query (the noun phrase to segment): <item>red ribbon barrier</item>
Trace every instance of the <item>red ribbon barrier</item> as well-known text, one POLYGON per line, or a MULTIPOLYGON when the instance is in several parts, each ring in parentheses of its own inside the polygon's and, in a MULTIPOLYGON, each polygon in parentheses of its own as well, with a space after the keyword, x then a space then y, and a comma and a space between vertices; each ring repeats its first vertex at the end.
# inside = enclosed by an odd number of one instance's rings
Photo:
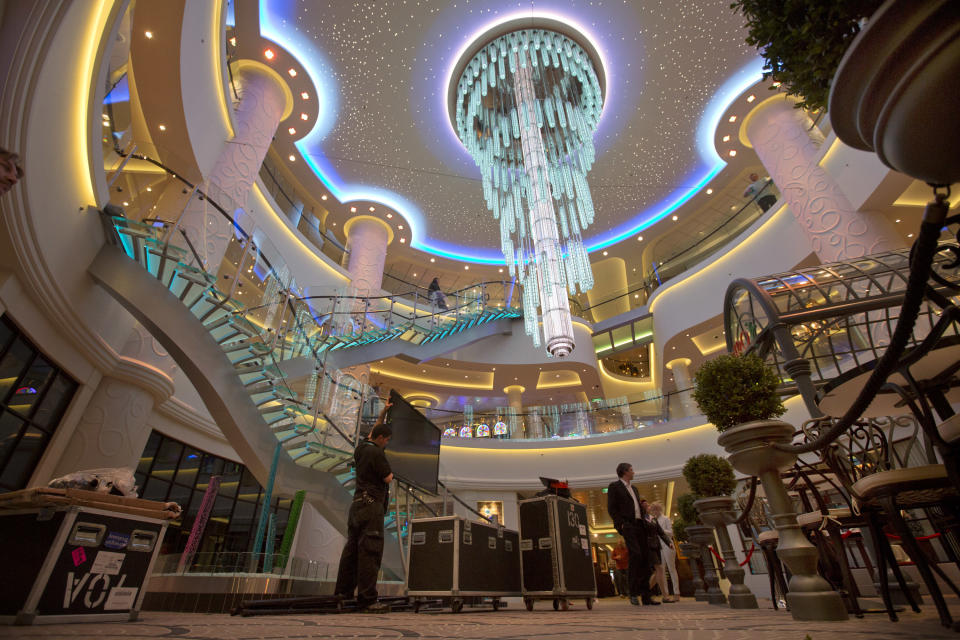
MULTIPOLYGON (((917 541, 927 540, 940 537, 942 534, 938 532, 927 536, 915 537, 917 541)), ((897 540, 901 540, 902 538, 901 536, 889 533, 884 534, 889 538, 897 540)))
MULTIPOLYGON (((746 559, 742 562, 738 563, 741 567, 747 564, 750 560, 756 548, 755 545, 752 544, 751 548, 747 554, 746 559)), ((721 564, 721 566, 725 564, 725 560, 713 547, 708 545, 708 547, 713 555, 714 555, 721 564)))

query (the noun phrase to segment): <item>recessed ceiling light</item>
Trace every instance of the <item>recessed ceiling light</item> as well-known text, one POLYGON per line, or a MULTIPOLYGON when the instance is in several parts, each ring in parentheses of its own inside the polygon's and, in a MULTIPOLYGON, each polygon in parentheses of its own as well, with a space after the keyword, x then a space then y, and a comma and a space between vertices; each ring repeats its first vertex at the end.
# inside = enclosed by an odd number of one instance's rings
POLYGON ((308 114, 304 113, 301 113, 300 116, 301 120, 305 121, 309 119, 309 118, 308 114))
POLYGON ((499 273, 503 273, 503 269, 501 267, 498 271, 499 273))
POLYGON ((400 242, 402 243, 405 243, 405 238, 400 238, 400 242))
POLYGON ((267 48, 269 49, 264 50, 264 56, 267 60, 271 60, 275 57, 275 53, 271 49, 267 48))
POLYGON ((708 195, 711 195, 713 193, 713 189, 712 188, 708 188, 706 191, 707 196, 708 195))
POLYGON ((900 223, 901 221, 900 219, 896 219, 895 221, 896 223, 900 223))
POLYGON ((295 135, 296 134, 296 130, 294 127, 290 127, 287 132, 291 135, 295 135))
POLYGON ((431 263, 435 263, 436 262, 435 258, 431 257, 430 260, 431 263))
POLYGON ((737 120, 737 116, 735 115, 733 115, 729 117, 728 122, 733 123, 737 120))
POLYGON ((308 92, 307 91, 303 91, 300 95, 303 100, 308 100, 309 98, 310 97, 308 92))
POLYGON ((350 207, 350 212, 352 213, 356 213, 357 210, 356 207, 350 207))
POLYGON ((737 155, 737 151, 735 150, 730 150, 729 152, 729 156, 731 157, 735 157, 737 155))
POLYGON ((292 78, 297 76, 297 72, 296 69, 292 68, 290 68, 289 70, 288 68, 288 73, 292 78))
POLYGON ((146 187, 146 191, 148 192, 152 192, 152 187, 146 187))
POLYGON ((464 268, 465 270, 469 270, 469 265, 465 265, 464 268))
POLYGON ((374 212, 375 211, 375 207, 374 206, 370 206, 369 209, 370 212, 374 212))
POLYGON ((608 256, 608 251, 604 250, 602 255, 604 256, 608 256))
POLYGON ((153 37, 153 32, 148 30, 144 32, 145 37, 148 39, 152 39, 153 37))
POLYGON ((641 235, 637 237, 637 240, 642 242, 643 240, 643 236, 641 235))
POLYGON ((418 274, 417 273, 413 273, 413 275, 415 278, 418 274))
POLYGON ((723 142, 727 142, 730 140, 730 136, 728 135, 724 135, 722 139, 723 142))
POLYGON ((752 103, 756 98, 756 96, 752 94, 749 96, 748 96, 746 100, 748 103, 752 103))
POLYGON ((392 213, 387 213, 386 216, 388 219, 392 219, 393 215, 392 213))
POLYGON ((640 296, 637 294, 635 294, 634 297, 637 298, 640 296))
POLYGON ((398 229, 400 230, 403 230, 404 228, 404 226, 402 225, 398 225, 398 229))
POLYGON ((292 154, 288 156, 289 161, 295 161, 296 158, 295 155, 292 154))
POLYGON ((677 221, 678 220, 678 216, 677 215, 673 215, 672 218, 673 221, 677 221))
POLYGON ((123 206, 129 206, 129 202, 128 201, 124 201, 123 204, 123 206))
POLYGON ((774 82, 773 84, 772 82, 772 87, 777 88, 781 86, 781 83, 779 82, 774 82))
POLYGON ((912 238, 914 235, 915 234, 911 233, 907 235, 908 238, 912 238))
POLYGON ((237 42, 236 37, 231 37, 229 40, 231 46, 236 46, 237 42))
POLYGON ((326 201, 328 198, 329 197, 325 194, 324 193, 321 197, 321 200, 326 201))
POLYGON ((160 131, 166 131, 166 126, 162 124, 161 123, 158 127, 160 131))

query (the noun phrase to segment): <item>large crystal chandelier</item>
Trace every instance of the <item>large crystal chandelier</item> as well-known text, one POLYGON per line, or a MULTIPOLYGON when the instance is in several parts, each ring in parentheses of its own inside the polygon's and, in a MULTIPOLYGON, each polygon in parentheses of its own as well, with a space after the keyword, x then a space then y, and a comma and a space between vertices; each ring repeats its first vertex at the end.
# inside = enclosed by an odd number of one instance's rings
POLYGON ((511 273, 522 285, 526 334, 533 336, 535 346, 541 345, 537 306, 542 314, 543 339, 551 356, 566 357, 575 346, 567 292, 586 291, 593 287, 593 276, 581 233, 594 221, 594 208, 586 176, 594 161, 593 135, 603 107, 603 95, 593 57, 573 38, 552 28, 525 28, 498 34, 461 62, 462 71, 452 79, 457 82, 455 97, 451 102, 451 115, 457 134, 481 170, 483 195, 500 227, 502 252, 511 273))

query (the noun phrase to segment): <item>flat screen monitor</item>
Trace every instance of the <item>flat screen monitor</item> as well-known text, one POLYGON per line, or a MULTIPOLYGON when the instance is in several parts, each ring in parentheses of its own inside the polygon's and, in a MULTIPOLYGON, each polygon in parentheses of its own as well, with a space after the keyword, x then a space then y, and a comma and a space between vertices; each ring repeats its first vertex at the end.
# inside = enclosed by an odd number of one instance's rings
POLYGON ((438 478, 441 430, 392 389, 390 395, 391 406, 386 421, 394 432, 385 452, 392 471, 397 478, 405 483, 432 494, 438 494, 438 478))

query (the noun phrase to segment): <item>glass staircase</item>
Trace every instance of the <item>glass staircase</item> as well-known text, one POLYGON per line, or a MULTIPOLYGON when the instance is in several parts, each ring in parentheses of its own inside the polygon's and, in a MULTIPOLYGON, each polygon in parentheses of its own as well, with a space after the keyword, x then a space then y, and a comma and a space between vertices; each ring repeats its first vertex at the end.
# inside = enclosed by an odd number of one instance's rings
POLYGON ((267 242, 237 227, 218 270, 206 269, 186 233, 173 222, 154 218, 141 221, 129 219, 112 209, 103 216, 112 242, 166 287, 192 314, 222 349, 266 425, 290 457, 299 465, 336 474, 345 487, 354 480, 347 466, 358 438, 362 398, 371 398, 373 389, 354 380, 346 385, 337 373, 325 371, 325 353, 392 340, 417 345, 438 341, 495 320, 520 317, 523 312, 503 301, 492 305, 486 283, 447 294, 452 308, 440 311, 418 294, 406 296, 363 297, 348 289, 328 296, 302 296, 276 251, 271 252, 267 242), (291 379, 284 374, 284 363, 305 358, 313 360, 313 372, 305 378, 291 379), (359 395, 361 401, 352 414, 348 411, 359 395), (335 424, 328 414, 340 416, 341 425, 335 424))

